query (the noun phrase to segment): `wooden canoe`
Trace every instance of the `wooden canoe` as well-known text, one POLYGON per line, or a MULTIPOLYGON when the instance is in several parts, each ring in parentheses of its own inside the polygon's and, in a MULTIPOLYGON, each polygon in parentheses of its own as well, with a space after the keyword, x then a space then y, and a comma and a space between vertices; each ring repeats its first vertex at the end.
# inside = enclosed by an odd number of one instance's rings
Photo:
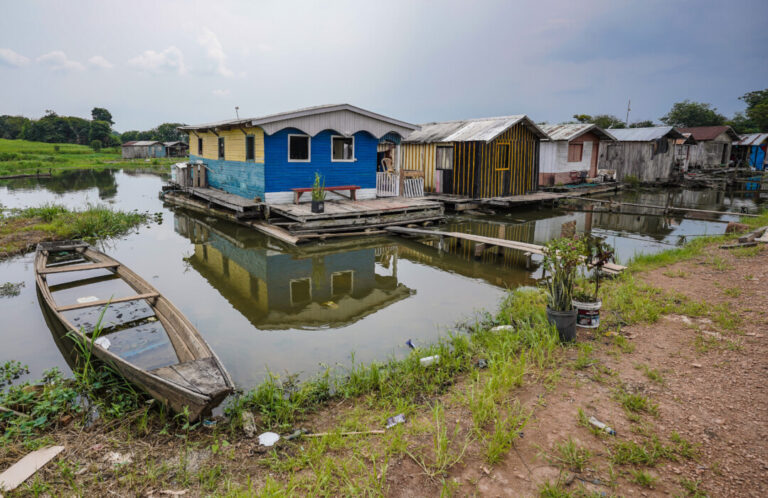
POLYGON ((137 274, 114 259, 81 241, 64 241, 38 244, 35 261, 35 275, 37 287, 44 306, 61 326, 60 330, 71 331, 90 343, 95 325, 84 326, 85 320, 81 320, 86 314, 104 316, 108 313, 112 319, 106 328, 102 322, 99 340, 93 342, 93 353, 98 359, 114 368, 135 385, 180 414, 188 407, 190 419, 195 420, 206 415, 235 389, 232 379, 218 358, 190 321, 166 298, 137 274), (74 303, 57 303, 58 295, 82 292, 105 293, 103 283, 111 284, 113 279, 125 289, 132 289, 128 296, 97 295, 79 299, 74 303), (153 365, 141 360, 152 349, 160 350, 163 354, 152 357, 153 365), (65 283, 50 285, 51 275, 70 277, 65 283), (132 320, 131 309, 140 309, 139 320, 132 320), (71 279, 84 274, 91 278, 71 279), (93 278, 94 269, 101 275, 93 278), (125 314, 128 318, 119 323, 125 314))

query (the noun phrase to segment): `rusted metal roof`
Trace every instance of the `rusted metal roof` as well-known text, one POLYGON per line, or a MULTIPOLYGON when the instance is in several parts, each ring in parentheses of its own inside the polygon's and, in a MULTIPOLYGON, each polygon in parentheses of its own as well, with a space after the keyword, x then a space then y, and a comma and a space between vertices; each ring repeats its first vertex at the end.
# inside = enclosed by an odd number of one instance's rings
POLYGON ((691 133, 683 133, 683 138, 679 138, 675 140, 675 144, 678 145, 694 145, 698 143, 693 137, 691 133))
POLYGON ((733 145, 744 146, 758 146, 762 144, 768 140, 768 133, 756 133, 752 134, 742 135, 740 141, 734 143, 733 145))
POLYGON ((681 132, 670 126, 662 126, 658 127, 631 128, 619 129, 607 129, 618 141, 647 142, 656 140, 663 137, 674 138, 685 138, 681 132))
POLYGON ((551 141, 570 141, 588 132, 592 132, 602 138, 610 140, 616 140, 613 135, 596 125, 591 123, 573 123, 571 124, 563 124, 541 125, 540 128, 549 136, 551 141))
POLYGON ((456 121, 425 123, 421 125, 421 129, 413 132, 406 138, 404 142, 417 143, 456 142, 482 141, 489 142, 516 124, 522 123, 538 136, 543 139, 549 138, 547 134, 525 115, 512 115, 507 116, 460 120, 456 121))
POLYGON ((702 127, 677 128, 682 133, 691 133, 694 138, 698 141, 705 141, 712 140, 724 133, 728 134, 733 140, 738 141, 740 138, 730 126, 706 126, 702 127))
POLYGON ((135 144, 137 142, 135 141, 127 141, 122 144, 122 146, 130 146, 135 144))
POLYGON ((268 134, 272 134, 282 129, 293 127, 313 136, 326 129, 332 129, 343 134, 350 135, 360 131, 366 131, 379 138, 393 131, 404 137, 418 128, 418 126, 388 117, 347 104, 334 104, 311 107, 255 118, 228 120, 197 125, 182 126, 177 129, 184 131, 200 131, 233 128, 246 125, 251 126, 259 126, 268 134))

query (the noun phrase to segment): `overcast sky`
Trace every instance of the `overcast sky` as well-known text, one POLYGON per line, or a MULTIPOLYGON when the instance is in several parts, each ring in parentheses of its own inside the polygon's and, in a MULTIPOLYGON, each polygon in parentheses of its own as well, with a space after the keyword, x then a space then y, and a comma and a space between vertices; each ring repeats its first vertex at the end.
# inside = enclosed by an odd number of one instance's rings
POLYGON ((199 123, 236 117, 234 107, 239 105, 241 117, 252 117, 319 104, 348 103, 412 123, 524 113, 537 121, 562 122, 576 113, 611 113, 624 119, 628 97, 633 101, 629 120, 658 119, 676 102, 686 98, 711 103, 728 116, 745 107, 737 98, 747 91, 768 88, 768 0, 645 0, 633 2, 619 0, 379 2, 325 0, 321 2, 191 1, 64 1, 0 0, 0 113, 40 117, 48 108, 65 115, 88 116, 92 106, 106 107, 113 113, 116 130, 147 129, 163 122, 199 123))

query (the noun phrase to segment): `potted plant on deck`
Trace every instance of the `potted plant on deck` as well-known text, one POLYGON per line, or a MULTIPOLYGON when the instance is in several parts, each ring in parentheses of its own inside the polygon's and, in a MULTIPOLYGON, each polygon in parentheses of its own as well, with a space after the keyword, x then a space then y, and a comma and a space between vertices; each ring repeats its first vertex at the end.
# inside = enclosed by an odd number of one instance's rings
POLYGON ((324 180, 317 171, 315 174, 311 195, 311 213, 324 213, 324 201, 326 194, 324 186, 324 180))
POLYGON ((603 268, 608 261, 613 259, 614 249, 602 239, 589 235, 583 240, 584 258, 588 269, 592 269, 592 279, 594 283, 594 294, 587 290, 583 290, 574 294, 573 305, 577 311, 577 325, 581 327, 590 328, 598 328, 600 321, 600 311, 602 302, 599 296, 600 276, 603 268))
POLYGON ((549 322, 556 326, 560 339, 565 342, 574 340, 576 333, 576 320, 577 312, 573 307, 573 293, 578 269, 582 262, 584 250, 583 242, 575 238, 561 238, 549 241, 543 248, 544 258, 543 263, 546 274, 546 283, 548 298, 546 313, 549 322))

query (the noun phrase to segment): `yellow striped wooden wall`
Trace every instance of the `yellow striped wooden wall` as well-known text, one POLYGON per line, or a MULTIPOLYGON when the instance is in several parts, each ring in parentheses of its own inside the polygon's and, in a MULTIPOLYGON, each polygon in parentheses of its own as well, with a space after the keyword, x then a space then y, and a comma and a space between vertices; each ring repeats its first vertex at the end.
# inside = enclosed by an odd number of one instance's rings
POLYGON ((425 191, 431 192, 435 192, 435 177, 436 169, 435 162, 436 144, 401 144, 402 165, 402 169, 409 170, 416 170, 424 172, 424 181, 425 191))
MULTIPOLYGON (((449 193, 476 198, 518 195, 524 194, 535 189, 537 180, 535 172, 536 150, 538 138, 524 124, 518 124, 508 130, 491 142, 454 142, 454 163, 452 189, 449 193)), ((435 160, 436 144, 402 144, 403 169, 423 171, 425 176, 425 191, 435 192, 435 181, 436 169, 435 160)))
POLYGON ((454 174, 453 193, 478 198, 517 195, 524 194, 534 189, 536 184, 535 167, 537 137, 522 124, 518 124, 505 132, 490 143, 480 142, 463 142, 454 144, 454 174))

